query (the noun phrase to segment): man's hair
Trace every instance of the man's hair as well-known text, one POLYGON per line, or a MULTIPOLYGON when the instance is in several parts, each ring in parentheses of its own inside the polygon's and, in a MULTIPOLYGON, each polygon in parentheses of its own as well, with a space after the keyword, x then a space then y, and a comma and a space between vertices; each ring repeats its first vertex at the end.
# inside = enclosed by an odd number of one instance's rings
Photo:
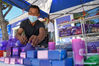
POLYGON ((36 5, 31 5, 29 9, 32 8, 38 9, 38 13, 40 13, 40 8, 36 5))

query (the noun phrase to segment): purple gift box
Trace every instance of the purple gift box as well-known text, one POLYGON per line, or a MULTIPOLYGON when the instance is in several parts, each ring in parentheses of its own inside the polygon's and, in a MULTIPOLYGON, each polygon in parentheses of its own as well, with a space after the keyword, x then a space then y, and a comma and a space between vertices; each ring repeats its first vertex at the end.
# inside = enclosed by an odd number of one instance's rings
POLYGON ((28 44, 24 47, 24 51, 35 50, 35 49, 30 43, 26 43, 28 44))
POLYGON ((12 56, 12 47, 7 47, 6 50, 7 55, 5 56, 9 57, 12 56))
POLYGON ((13 56, 20 56, 20 48, 19 47, 15 47, 14 49, 13 47, 13 56))
POLYGON ((91 53, 96 53, 97 51, 97 47, 99 47, 99 41, 95 42, 88 42, 87 47, 88 45, 88 52, 91 53))

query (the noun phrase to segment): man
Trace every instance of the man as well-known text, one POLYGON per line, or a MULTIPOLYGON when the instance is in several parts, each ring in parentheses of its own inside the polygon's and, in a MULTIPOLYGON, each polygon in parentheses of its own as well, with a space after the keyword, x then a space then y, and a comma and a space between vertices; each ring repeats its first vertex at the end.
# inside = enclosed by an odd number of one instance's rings
POLYGON ((48 44, 46 39, 45 36, 45 27, 43 23, 38 20, 38 18, 40 15, 40 11, 39 7, 35 5, 31 5, 29 10, 28 15, 29 15, 27 20, 23 21, 20 25, 20 29, 19 27, 18 31, 16 35, 16 38, 19 39, 22 44, 26 44, 27 42, 31 43, 34 47, 40 45, 42 47, 47 47, 47 43, 48 44), (23 31, 25 32, 25 36, 23 36, 21 35, 23 31))

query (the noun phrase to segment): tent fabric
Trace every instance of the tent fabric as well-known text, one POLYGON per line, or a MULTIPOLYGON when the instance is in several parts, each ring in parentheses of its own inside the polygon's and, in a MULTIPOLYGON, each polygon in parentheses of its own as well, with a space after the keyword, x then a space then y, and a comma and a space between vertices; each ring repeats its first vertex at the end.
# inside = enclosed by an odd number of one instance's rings
POLYGON ((53 13, 64 9, 72 7, 85 3, 92 1, 94 0, 81 0, 83 1, 79 0, 53 0, 50 11, 50 13, 53 13))
MULTIPOLYGON (((52 13, 53 13, 66 9, 76 6, 89 2, 93 1, 95 0, 52 0, 52 4, 49 12, 52 13)), ((13 5, 14 6, 18 7, 22 9, 25 9, 27 12, 29 9, 29 5, 34 4, 36 3, 32 3, 31 4, 28 2, 29 0, 28 1, 24 0, 2 0, 8 3, 13 5)), ((48 14, 46 13, 42 10, 39 12, 41 13, 41 17, 48 17, 48 14)), ((36 4, 38 2, 41 0, 37 0, 36 4)))
MULTIPOLYGON (((8 3, 21 9, 25 9, 23 10, 27 11, 29 10, 29 7, 31 4, 24 0, 1 0, 8 3)), ((41 10, 40 9, 41 16, 39 17, 48 17, 48 14, 41 10)))

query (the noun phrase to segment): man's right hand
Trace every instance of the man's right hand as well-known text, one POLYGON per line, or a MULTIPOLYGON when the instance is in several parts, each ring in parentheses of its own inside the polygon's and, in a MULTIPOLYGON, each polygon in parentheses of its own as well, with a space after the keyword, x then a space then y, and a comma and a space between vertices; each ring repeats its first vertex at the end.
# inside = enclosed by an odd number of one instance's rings
POLYGON ((26 44, 28 40, 27 40, 26 36, 19 36, 18 38, 22 44, 26 44))

